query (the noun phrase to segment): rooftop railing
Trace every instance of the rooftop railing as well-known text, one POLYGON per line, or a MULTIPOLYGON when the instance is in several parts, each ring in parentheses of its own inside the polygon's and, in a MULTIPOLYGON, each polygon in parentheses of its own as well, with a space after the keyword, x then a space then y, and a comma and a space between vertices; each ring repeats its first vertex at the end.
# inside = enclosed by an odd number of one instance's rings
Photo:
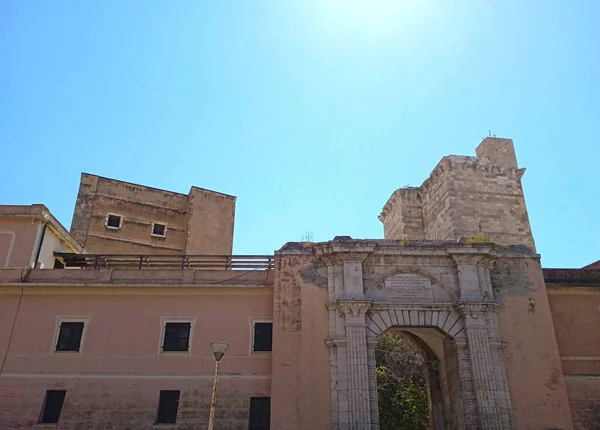
POLYGON ((110 254, 88 254, 54 253, 55 257, 62 259, 66 267, 91 268, 101 268, 105 267, 114 268, 163 269, 185 269, 216 270, 268 270, 274 268, 274 257, 262 255, 168 255, 110 254))

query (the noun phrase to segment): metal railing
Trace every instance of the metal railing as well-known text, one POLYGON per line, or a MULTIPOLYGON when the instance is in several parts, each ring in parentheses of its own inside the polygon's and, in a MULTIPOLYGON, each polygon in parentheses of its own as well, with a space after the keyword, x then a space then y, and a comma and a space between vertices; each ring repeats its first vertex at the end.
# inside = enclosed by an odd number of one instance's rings
POLYGON ((185 268, 207 270, 248 270, 259 269, 268 270, 274 268, 274 257, 263 255, 161 255, 117 254, 83 254, 61 253, 54 252, 54 256, 64 260, 65 267, 94 268, 108 267, 112 268, 163 269, 185 268))

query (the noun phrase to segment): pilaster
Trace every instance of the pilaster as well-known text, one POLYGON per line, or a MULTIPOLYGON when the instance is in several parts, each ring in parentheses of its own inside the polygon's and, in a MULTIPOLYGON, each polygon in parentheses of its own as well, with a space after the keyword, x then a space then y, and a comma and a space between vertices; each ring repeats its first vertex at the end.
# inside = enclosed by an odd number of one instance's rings
POLYGON ((460 339, 453 342, 454 348, 456 352, 458 373, 462 404, 462 416, 464 422, 462 427, 466 430, 479 430, 478 421, 477 399, 476 399, 471 360, 471 356, 469 353, 469 348, 466 340, 460 339))
POLYGON ((483 295, 479 280, 479 274, 477 265, 482 258, 482 256, 478 254, 466 253, 450 253, 457 266, 457 270, 458 282, 460 290, 460 300, 480 300, 483 295))
POLYGON ((498 305, 491 302, 459 302, 454 305, 463 316, 465 323, 465 329, 468 345, 468 351, 471 367, 471 372, 477 407, 478 429, 498 430, 511 428, 510 412, 506 410, 500 402, 504 397, 502 387, 498 386, 496 367, 497 361, 493 359, 489 339, 488 330, 489 314, 497 309, 498 305))
MULTIPOLYGON (((366 327, 365 315, 372 305, 372 301, 360 300, 338 300, 338 309, 345 315, 345 322, 347 345, 347 375, 349 383, 349 430, 371 430, 371 407, 368 370, 368 361, 366 327)), ((340 411, 340 422, 344 414, 340 411)), ((340 426, 340 430, 346 428, 340 426)))

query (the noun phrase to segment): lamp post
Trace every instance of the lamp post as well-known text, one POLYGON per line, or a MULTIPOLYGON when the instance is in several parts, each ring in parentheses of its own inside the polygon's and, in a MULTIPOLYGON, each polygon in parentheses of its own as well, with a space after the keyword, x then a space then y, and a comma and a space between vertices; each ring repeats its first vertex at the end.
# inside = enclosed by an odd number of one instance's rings
POLYGON ((216 361, 215 366, 211 404, 209 420, 208 430, 213 430, 214 422, 214 418, 216 406, 216 399, 218 380, 218 375, 219 365, 220 361, 225 354, 228 349, 230 344, 226 342, 214 341, 210 343, 216 361))

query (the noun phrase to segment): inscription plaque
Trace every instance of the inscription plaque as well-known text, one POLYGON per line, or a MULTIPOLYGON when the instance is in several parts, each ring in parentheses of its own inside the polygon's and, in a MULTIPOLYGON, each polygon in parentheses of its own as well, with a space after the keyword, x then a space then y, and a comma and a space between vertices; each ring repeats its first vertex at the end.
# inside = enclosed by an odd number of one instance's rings
POLYGON ((412 274, 400 274, 384 280, 384 288, 385 294, 388 298, 407 303, 429 303, 433 302, 431 282, 428 278, 412 274))

